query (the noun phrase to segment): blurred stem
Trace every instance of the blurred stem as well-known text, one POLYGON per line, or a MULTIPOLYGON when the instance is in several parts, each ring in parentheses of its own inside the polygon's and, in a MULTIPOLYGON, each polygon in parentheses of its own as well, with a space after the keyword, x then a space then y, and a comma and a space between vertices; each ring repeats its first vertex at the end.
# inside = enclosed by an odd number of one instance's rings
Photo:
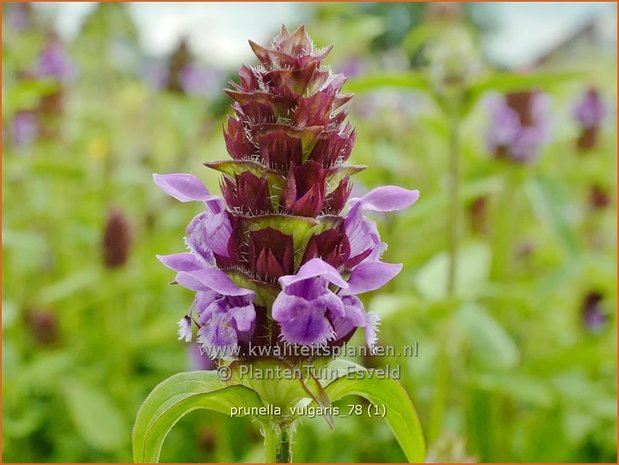
POLYGON ((452 115, 450 119, 449 162, 449 170, 448 187, 449 191, 448 240, 448 247, 449 261, 447 283, 447 294, 450 298, 455 295, 456 287, 456 281, 458 262, 458 247, 460 227, 459 211, 460 197, 459 187, 460 167, 459 140, 460 123, 457 115, 452 115))
MULTIPOLYGON (((447 351, 444 346, 446 342, 445 339, 441 338, 441 348, 438 353, 436 365, 436 376, 434 380, 434 389, 428 424, 428 443, 433 443, 440 435, 442 427, 447 400, 447 389, 449 382, 449 363, 447 351)), ((445 330, 445 335, 448 333, 445 330)))
POLYGON ((266 453, 265 461, 268 463, 292 463, 292 438, 293 432, 289 423, 273 421, 266 425, 264 425, 265 445, 266 453))
POLYGON ((496 282, 500 282, 505 279, 511 266, 511 262, 514 246, 514 234, 516 229, 518 213, 516 192, 519 184, 520 174, 520 166, 505 166, 502 189, 496 209, 494 224, 495 229, 492 247, 492 256, 491 279, 496 282))

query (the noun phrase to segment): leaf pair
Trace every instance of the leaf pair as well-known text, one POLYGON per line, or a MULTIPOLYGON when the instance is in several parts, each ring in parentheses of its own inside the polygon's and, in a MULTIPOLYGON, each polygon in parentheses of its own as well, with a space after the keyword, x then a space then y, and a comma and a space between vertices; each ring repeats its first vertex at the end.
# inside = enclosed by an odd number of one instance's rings
MULTIPOLYGON (((197 371, 177 374, 165 380, 152 391, 138 411, 133 433, 133 462, 157 462, 166 436, 173 426, 186 414, 197 409, 207 409, 230 415, 232 407, 247 407, 245 411, 265 406, 265 403, 254 390, 242 385, 230 385, 218 379, 215 371, 197 371)), ((324 391, 332 402, 351 395, 358 395, 385 409, 385 419, 410 462, 423 462, 425 455, 425 448, 423 436, 417 415, 412 403, 406 392, 397 381, 390 379, 379 379, 352 364, 348 364, 341 369, 342 376, 325 386, 324 391), (344 375, 351 372, 351 366, 356 370, 353 377, 344 375)), ((257 418, 265 428, 269 428, 270 417, 257 418)))

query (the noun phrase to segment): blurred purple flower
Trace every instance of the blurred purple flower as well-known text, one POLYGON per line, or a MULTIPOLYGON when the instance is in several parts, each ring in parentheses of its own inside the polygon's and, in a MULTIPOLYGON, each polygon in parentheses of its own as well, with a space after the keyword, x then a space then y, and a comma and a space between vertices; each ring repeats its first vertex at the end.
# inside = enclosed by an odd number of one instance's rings
MULTIPOLYGON (((180 89, 183 93, 188 95, 205 97, 213 94, 218 90, 223 78, 222 73, 215 69, 204 66, 195 65, 193 63, 186 66, 179 71, 179 77, 180 89)), ((146 81, 156 90, 162 90, 168 88, 170 79, 169 72, 163 64, 159 63, 149 63, 144 68, 143 74, 146 81)))
POLYGON ((28 29, 33 26, 33 12, 31 3, 25 2, 7 3, 3 5, 8 21, 9 26, 16 31, 23 31, 28 29))
POLYGON ((202 67, 192 64, 185 67, 181 72, 181 83, 184 90, 187 94, 192 95, 206 96, 212 94, 217 90, 222 78, 221 74, 212 68, 202 67))
POLYGON ((585 152, 594 148, 598 142, 598 135, 599 129, 606 113, 606 109, 604 103, 596 89, 590 87, 581 97, 576 103, 574 107, 574 117, 581 126, 581 132, 576 142, 577 147, 581 152, 585 152))
POLYGON ((33 111, 21 111, 16 113, 12 122, 12 133, 13 141, 16 146, 24 146, 29 145, 36 141, 38 134, 38 125, 36 115, 33 111))
POLYGON ((545 94, 538 92, 521 92, 509 94, 503 97, 493 96, 488 101, 488 106, 490 117, 490 123, 487 134, 487 138, 489 149, 496 158, 505 158, 520 163, 530 163, 536 160, 539 155, 540 148, 547 136, 548 130, 548 99, 545 94))
POLYGON ((360 57, 351 57, 347 59, 337 67, 337 72, 338 72, 344 75, 348 78, 350 78, 358 76, 365 72, 366 64, 364 60, 360 57))
POLYGON ((586 295, 582 305, 581 316, 583 325, 587 331, 594 333, 601 331, 605 326, 608 320, 608 315, 604 310, 602 304, 603 296, 600 292, 592 291, 586 295))
POLYGON ((610 205, 611 201, 611 196, 608 189, 604 185, 594 184, 589 186, 589 205, 591 209, 598 210, 602 210, 606 208, 610 205))
POLYGON ((575 118, 583 128, 599 127, 605 117, 606 109, 603 101, 598 91, 594 88, 590 88, 581 96, 574 106, 573 113, 575 118))
POLYGON ((65 47, 57 36, 52 35, 49 39, 45 47, 39 56, 35 71, 36 75, 41 78, 53 78, 61 82, 66 82, 72 78, 76 72, 75 67, 65 47))

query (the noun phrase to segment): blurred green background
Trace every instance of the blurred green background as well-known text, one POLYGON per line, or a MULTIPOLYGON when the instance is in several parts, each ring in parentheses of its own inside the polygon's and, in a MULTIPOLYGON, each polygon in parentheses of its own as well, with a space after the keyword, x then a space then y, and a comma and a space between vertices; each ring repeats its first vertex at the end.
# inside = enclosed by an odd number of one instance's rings
MULTIPOLYGON (((176 322, 191 303, 192 293, 169 284, 171 275, 154 256, 183 250, 182 235, 198 206, 177 204, 152 185, 152 172, 194 172, 216 193, 219 177, 202 166, 203 161, 227 158, 221 129, 230 101, 222 92, 243 62, 252 63, 246 39, 266 42, 284 21, 291 30, 303 22, 317 45, 336 44, 327 63, 350 76, 349 87, 357 93, 349 114, 359 133, 351 162, 370 166, 355 179, 360 192, 385 183, 420 189, 422 198, 405 213, 376 218, 383 238, 389 245, 385 260, 404 263, 404 270, 386 289, 364 296, 366 307, 381 314, 380 343, 398 347, 419 342, 418 358, 356 360, 367 365, 402 364, 402 381, 418 410, 428 445, 428 461, 616 461, 616 12, 614 4, 342 4, 2 4, 3 141, 2 428, 3 462, 109 462, 130 460, 130 433, 138 406, 155 385, 171 374, 200 366, 184 344, 176 340, 176 322), (487 148, 487 92, 541 87, 549 96, 549 135, 536 162, 524 165, 495 159, 487 148), (448 228, 451 219, 446 189, 450 132, 440 81, 447 71, 481 94, 460 122, 461 193, 459 270, 455 295, 446 299, 448 228), (607 108, 595 145, 584 151, 576 146, 581 128, 573 116, 573 105, 589 87, 597 90, 607 108), (453 38, 453 30, 462 31, 470 48, 453 38), (417 85, 421 75, 430 86, 417 85)), ((262 438, 252 420, 199 411, 186 416, 169 434, 160 460, 177 462, 262 461, 262 438)), ((386 425, 379 418, 339 418, 333 432, 320 417, 299 426, 293 448, 295 461, 384 462, 405 460, 386 425)))

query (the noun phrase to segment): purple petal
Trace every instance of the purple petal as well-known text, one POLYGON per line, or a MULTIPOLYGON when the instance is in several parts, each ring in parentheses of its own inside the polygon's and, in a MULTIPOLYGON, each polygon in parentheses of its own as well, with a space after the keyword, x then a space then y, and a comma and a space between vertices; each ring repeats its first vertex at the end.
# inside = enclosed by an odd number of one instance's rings
POLYGON ((177 254, 161 255, 156 255, 157 259, 167 267, 177 272, 184 271, 195 271, 203 268, 203 265, 197 260, 193 254, 189 253, 175 253, 177 254))
POLYGON ((356 257, 364 253, 371 259, 378 260, 382 254, 386 249, 386 244, 381 241, 376 224, 375 222, 362 216, 359 209, 352 207, 356 210, 345 220, 345 229, 350 248, 350 258, 356 257), (367 254, 368 248, 371 252, 367 254))
POLYGON ((212 319, 215 314, 224 314, 227 312, 228 306, 225 298, 217 294, 217 298, 211 301, 208 305, 202 312, 198 312, 199 314, 199 318, 198 322, 200 326, 205 324, 212 319))
POLYGON ((228 257, 228 243, 231 235, 232 229, 228 216, 224 211, 212 217, 212 219, 205 224, 206 240, 207 243, 214 252, 223 257, 228 257))
POLYGON ((282 291, 279 293, 272 306, 272 318, 277 322, 281 323, 293 318, 297 313, 310 306, 309 302, 301 297, 290 295, 282 291))
POLYGON ((366 313, 363 304, 360 299, 355 296, 346 296, 342 298, 343 306, 344 304, 345 315, 346 319, 350 321, 353 326, 357 327, 361 327, 365 326, 366 322, 366 313))
POLYGON ((351 203, 361 203, 361 208, 364 210, 380 212, 395 211, 405 209, 414 203, 419 197, 419 191, 406 189, 396 186, 383 186, 374 189, 361 198, 357 198, 351 199, 351 203))
POLYGON ((281 326, 281 338, 291 344, 316 345, 324 344, 335 336, 333 329, 327 319, 316 312, 306 311, 300 313, 294 318, 285 322, 281 326))
POLYGON ((339 295, 343 296, 348 295, 355 295, 374 290, 380 288, 399 273, 402 268, 402 264, 391 264, 378 261, 376 262, 362 263, 355 268, 352 272, 348 282, 349 287, 340 291, 339 295))
POLYGON ((256 315, 255 309, 253 305, 254 304, 250 304, 242 307, 236 307, 230 308, 229 313, 234 319, 236 323, 237 327, 239 331, 249 331, 253 322, 255 321, 256 315))
POLYGON ((210 194, 207 189, 198 178, 190 174, 184 173, 174 173, 172 174, 153 174, 153 179, 156 185, 169 195, 182 202, 195 201, 207 201, 212 200, 217 197, 210 194))
POLYGON ((191 251, 204 261, 208 265, 215 265, 215 260, 212 252, 224 257, 229 257, 228 244, 232 230, 227 213, 223 212, 214 215, 207 210, 193 218, 186 230, 185 242, 191 251))
POLYGON ((215 259, 213 254, 213 250, 209 246, 206 225, 213 217, 209 211, 205 211, 192 219, 187 228, 184 240, 188 248, 194 253, 197 258, 203 262, 206 267, 215 266, 215 259))
POLYGON ((231 323, 229 315, 224 314, 214 314, 207 324, 203 326, 198 332, 198 342, 201 343, 207 355, 210 347, 228 347, 232 348, 236 346, 238 342, 237 332, 231 323))
POLYGON ((179 272, 175 280, 182 286, 195 291, 215 291, 224 296, 245 296, 254 295, 254 292, 248 289, 240 288, 229 278, 227 274, 216 268, 204 269, 193 272, 179 272))
POLYGON ((335 315, 344 316, 345 314, 345 307, 343 303, 341 298, 332 292, 328 290, 327 292, 313 301, 314 305, 324 306, 335 315))
POLYGON ((205 292, 197 292, 194 300, 193 305, 196 309, 199 316, 201 316, 212 303, 220 298, 220 296, 217 292, 209 290, 205 292))
POLYGON ((290 275, 279 277, 279 282, 283 288, 303 280, 315 277, 323 277, 329 282, 338 286, 341 288, 345 288, 349 286, 343 279, 338 271, 333 267, 319 258, 314 258, 300 267, 296 275, 290 275))
POLYGON ((356 296, 345 296, 341 298, 343 304, 344 314, 333 317, 332 321, 338 338, 343 338, 356 328, 365 326, 366 322, 366 313, 362 303, 356 296))

